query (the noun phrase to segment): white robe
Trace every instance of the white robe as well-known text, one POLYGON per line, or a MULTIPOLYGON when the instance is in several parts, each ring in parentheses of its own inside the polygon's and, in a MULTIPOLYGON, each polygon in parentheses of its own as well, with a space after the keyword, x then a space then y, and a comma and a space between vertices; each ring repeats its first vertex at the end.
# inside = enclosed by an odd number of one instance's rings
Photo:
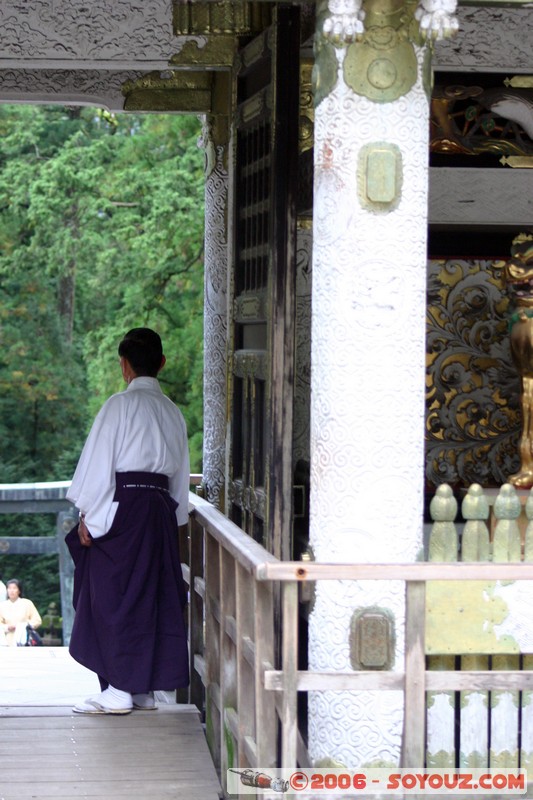
POLYGON ((3 635, 0 636, 0 646, 5 645, 12 646, 25 645, 27 636, 26 626, 29 624, 35 629, 41 625, 42 619, 33 602, 27 598, 19 598, 14 601, 7 599, 0 602, 0 629, 3 635), (15 631, 8 631, 9 626, 15 626, 15 631))
POLYGON ((110 397, 102 407, 96 417, 80 457, 67 497, 85 516, 86 527, 94 538, 102 537, 111 527, 118 505, 113 499, 115 488, 115 473, 133 471, 160 473, 169 476, 169 492, 179 505, 176 513, 178 526, 188 522, 188 499, 190 472, 186 425, 181 412, 175 404, 163 394, 157 379, 143 376, 132 380, 126 390, 110 397))

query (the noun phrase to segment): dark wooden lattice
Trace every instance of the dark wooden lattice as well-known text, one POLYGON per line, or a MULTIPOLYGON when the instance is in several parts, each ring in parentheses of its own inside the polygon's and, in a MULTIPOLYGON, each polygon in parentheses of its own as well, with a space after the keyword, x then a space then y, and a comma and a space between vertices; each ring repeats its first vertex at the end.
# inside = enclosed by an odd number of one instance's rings
POLYGON ((292 395, 294 348, 295 240, 298 145, 298 69, 299 47, 298 8, 277 8, 273 26, 247 45, 240 53, 240 68, 237 74, 235 128, 235 183, 234 226, 232 403, 231 416, 230 517, 252 536, 277 555, 290 548, 292 504, 292 395))

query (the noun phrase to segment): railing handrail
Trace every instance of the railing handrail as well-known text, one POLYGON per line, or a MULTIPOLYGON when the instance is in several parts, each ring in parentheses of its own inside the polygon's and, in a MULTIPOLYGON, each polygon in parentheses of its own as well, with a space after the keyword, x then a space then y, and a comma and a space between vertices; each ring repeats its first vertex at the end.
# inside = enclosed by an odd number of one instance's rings
POLYGON ((498 580, 533 580, 533 562, 420 562, 386 563, 281 561, 269 552, 205 499, 190 493, 189 498, 189 509, 200 524, 259 581, 295 581, 300 582, 322 580, 402 580, 406 581, 459 580, 493 581, 498 580))
POLYGON ((189 511, 201 525, 205 529, 250 573, 257 574, 257 570, 261 568, 280 564, 281 562, 224 515, 215 507, 203 498, 189 493, 189 511))
MULTIPOLYGON (((223 770, 232 760, 224 745, 226 731, 230 731, 241 759, 254 766, 278 763, 284 767, 309 766, 305 742, 298 729, 298 696, 301 692, 404 691, 405 720, 401 758, 403 766, 414 767, 425 763, 427 693, 532 691, 533 671, 513 667, 514 661, 497 669, 496 661, 485 669, 476 662, 463 672, 445 665, 431 670, 426 653, 426 616, 431 592, 439 582, 462 581, 479 582, 482 587, 500 581, 533 581, 533 561, 426 561, 379 563, 280 561, 206 500, 190 494, 191 616, 194 642, 191 670, 201 706, 201 682, 210 719, 215 720, 212 744, 223 770), (299 668, 299 627, 310 606, 301 615, 299 602, 312 596, 302 591, 307 583, 330 581, 401 581, 405 588, 405 649, 403 665, 378 670, 370 669, 316 670, 299 668), (248 691, 253 678, 255 692, 248 691), (274 709, 273 719, 267 716, 274 709)), ((533 652, 527 647, 520 652, 529 659, 533 652)), ((451 595, 462 591, 449 585, 451 595)))
POLYGON ((9 491, 14 491, 18 490, 23 491, 31 490, 56 489, 67 489, 71 484, 71 480, 66 480, 62 481, 29 482, 7 483, 0 483, 0 492, 9 491))
MULTIPOLYGON (((58 491, 63 498, 71 484, 71 480, 65 480, 61 481, 25 482, 11 483, 0 483, 0 500, 13 500, 19 495, 25 495, 24 499, 26 499, 34 493, 40 495, 35 499, 40 499, 43 492, 51 492, 58 491)), ((200 485, 203 478, 202 474, 194 473, 190 475, 189 485, 196 486, 200 485)))
POLYGON ((533 580, 533 563, 485 562, 418 562, 398 563, 394 562, 377 564, 373 563, 338 563, 287 561, 276 560, 276 563, 266 562, 257 565, 254 572, 256 579, 262 581, 296 581, 300 582, 322 580, 402 580, 406 581, 455 580, 477 580, 481 581, 506 580, 533 580))

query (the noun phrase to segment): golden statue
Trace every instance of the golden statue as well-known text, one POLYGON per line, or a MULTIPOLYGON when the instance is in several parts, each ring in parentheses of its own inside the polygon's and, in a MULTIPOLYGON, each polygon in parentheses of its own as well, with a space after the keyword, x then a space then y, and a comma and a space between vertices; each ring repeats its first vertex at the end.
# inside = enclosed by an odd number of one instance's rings
POLYGON ((519 448, 521 463, 519 472, 509 477, 509 482, 520 488, 533 488, 533 235, 520 234, 513 242, 511 253, 512 257, 506 266, 506 281, 514 294, 516 309, 511 319, 510 335, 511 339, 511 349, 513 360, 520 374, 522 387, 521 394, 522 428, 519 448))

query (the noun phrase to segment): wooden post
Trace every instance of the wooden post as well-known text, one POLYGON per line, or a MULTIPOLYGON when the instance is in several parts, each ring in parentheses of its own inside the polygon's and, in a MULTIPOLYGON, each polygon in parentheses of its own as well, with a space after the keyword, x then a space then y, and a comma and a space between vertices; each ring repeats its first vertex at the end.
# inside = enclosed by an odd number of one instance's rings
POLYGON ((426 708, 425 685, 425 583, 421 581, 411 581, 406 584, 405 658, 405 685, 404 694, 405 700, 402 766, 423 769, 425 760, 426 708))
POLYGON ((59 512, 57 516, 57 539, 59 555, 60 588, 61 596, 61 610, 63 621, 63 645, 69 646, 74 620, 74 609, 72 603, 73 594, 74 566, 73 562, 65 542, 65 536, 77 522, 76 512, 73 508, 72 510, 59 512))
POLYGON ((298 659, 298 584, 294 582, 284 582, 282 588, 282 661, 283 683, 281 768, 295 768, 297 764, 297 740, 298 736, 297 717, 297 681, 298 659))
MULTIPOLYGON (((188 593, 189 601, 184 611, 184 619, 187 631, 187 637, 190 642, 190 607, 191 589, 190 566, 190 546, 189 542, 190 532, 190 523, 188 524, 179 526, 178 531, 178 542, 180 563, 181 563, 184 582, 188 588, 188 593)), ((190 696, 190 687, 186 687, 178 688, 175 693, 175 699, 177 703, 188 704, 190 696)))
POLYGON ((190 683, 189 696, 190 702, 196 705, 203 714, 205 714, 205 692, 203 682, 199 673, 196 668, 196 658, 202 659, 202 665, 205 659, 204 646, 204 615, 205 593, 204 562, 204 530, 192 517, 190 521, 189 594, 189 647, 190 669, 190 683))
MULTIPOLYGON (((489 693, 485 691, 463 691, 460 696, 460 743, 459 766, 465 768, 479 768, 488 767, 488 715, 489 693)), ((488 502, 479 484, 472 484, 462 504, 462 514, 466 521, 461 544, 461 558, 462 562, 490 561, 489 529, 485 520, 489 519, 490 510, 488 502)), ((470 654, 461 656, 461 670, 489 670, 489 660, 487 655, 470 654)))
MULTIPOLYGON (((454 692, 429 692, 427 699, 427 767, 451 768, 455 766, 455 699, 454 692)), ((452 562, 457 561, 458 553, 458 538, 454 522, 457 511, 457 503, 449 486, 445 484, 439 486, 430 506, 430 512, 434 522, 429 539, 429 561, 452 562)), ((429 657, 429 670, 455 670, 455 656, 442 655, 429 657)))
MULTIPOLYGON (((521 768, 526 769, 529 774, 533 774, 533 691, 523 690, 521 696, 521 741, 520 764, 521 768)), ((525 532, 524 547, 524 554, 523 558, 524 562, 533 562, 533 490, 531 490, 525 504, 525 513, 528 520, 528 524, 525 532)), ((528 671, 533 670, 533 655, 523 655, 522 668, 528 671)))
POLYGON ((213 760, 218 771, 221 767, 221 750, 222 734, 220 684, 220 625, 219 621, 220 609, 219 605, 220 591, 219 556, 219 544, 212 536, 206 534, 205 573, 205 640, 208 645, 206 649, 205 675, 206 697, 206 736, 213 760))
MULTIPOLYGON (((519 691, 494 691, 491 696, 491 724, 490 765, 494 768, 518 768, 519 691)), ((493 559, 494 563, 515 562, 521 561, 521 544, 519 527, 517 521, 521 511, 521 505, 515 489, 511 484, 505 484, 501 488, 494 505, 494 514, 498 521, 495 528, 493 544, 493 559)), ((492 670, 518 670, 520 658, 514 655, 493 655, 492 660, 492 670)))
POLYGON ((227 769, 238 767, 240 759, 240 738, 238 728, 238 705, 237 672, 238 652, 235 641, 236 599, 236 573, 238 562, 229 551, 219 544, 219 625, 220 647, 219 675, 221 728, 221 783, 225 790, 227 769))
POLYGON ((236 604, 235 619, 235 642, 236 676, 235 674, 238 718, 238 763, 229 766, 249 767, 258 766, 256 758, 256 713, 255 709, 254 630, 254 577, 242 566, 236 561, 235 566, 235 600, 236 604))
POLYGON ((255 660, 255 734, 257 750, 257 766, 264 768, 276 766, 277 748, 277 717, 272 695, 265 690, 263 673, 266 664, 273 666, 275 662, 274 601, 273 583, 255 581, 254 588, 255 597, 254 602, 255 660))

